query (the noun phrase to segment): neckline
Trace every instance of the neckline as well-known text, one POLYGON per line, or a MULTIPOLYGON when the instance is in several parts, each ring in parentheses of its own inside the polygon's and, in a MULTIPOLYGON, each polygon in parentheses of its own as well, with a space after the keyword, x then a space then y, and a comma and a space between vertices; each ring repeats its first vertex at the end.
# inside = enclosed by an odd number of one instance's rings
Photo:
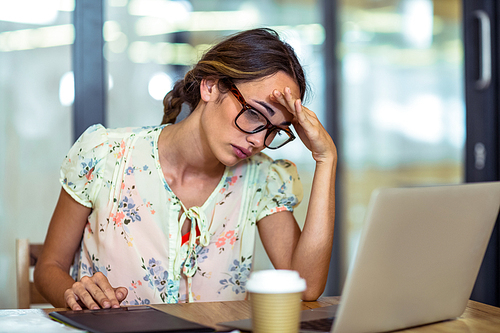
MULTIPOLYGON (((178 200, 181 205, 179 206, 185 207, 180 199, 170 187, 164 176, 159 158, 159 144, 158 146, 160 135, 164 128, 171 124, 161 125, 161 130, 157 131, 156 137, 154 141, 154 147, 153 152, 157 171, 160 178, 164 185, 176 200, 178 200)), ((205 209, 213 199, 223 186, 227 177, 229 171, 229 167, 225 165, 224 171, 217 185, 203 204, 204 205, 198 206, 186 207, 188 210, 193 207, 200 207, 201 209, 205 209)))

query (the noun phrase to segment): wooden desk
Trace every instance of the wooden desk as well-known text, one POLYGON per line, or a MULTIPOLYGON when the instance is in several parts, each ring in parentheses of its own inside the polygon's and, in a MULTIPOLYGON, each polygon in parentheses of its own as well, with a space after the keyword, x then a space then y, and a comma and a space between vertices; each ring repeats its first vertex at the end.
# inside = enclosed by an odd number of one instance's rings
MULTIPOLYGON (((223 331, 228 329, 215 324, 222 322, 250 318, 250 303, 247 301, 228 301, 226 302, 165 304, 151 305, 154 307, 163 311, 185 319, 197 322, 217 329, 223 331)), ((400 331, 405 332, 417 333, 424 332, 447 333, 477 333, 500 332, 500 308, 487 305, 470 300, 464 313, 459 319, 447 321, 400 331)), ((318 301, 312 302, 302 302, 302 308, 303 310, 338 304, 340 297, 322 297, 318 301)), ((46 312, 54 311, 54 309, 45 309, 46 312)))

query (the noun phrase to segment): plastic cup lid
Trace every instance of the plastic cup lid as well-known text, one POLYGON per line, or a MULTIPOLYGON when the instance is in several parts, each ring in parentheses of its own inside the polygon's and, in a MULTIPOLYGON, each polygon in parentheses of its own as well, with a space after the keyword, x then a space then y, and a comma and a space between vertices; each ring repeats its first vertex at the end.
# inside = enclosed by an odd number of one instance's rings
POLYGON ((306 281, 299 276, 298 272, 290 270, 263 270, 259 271, 253 272, 246 284, 246 287, 249 292, 256 293, 288 293, 301 292, 306 289, 306 281))

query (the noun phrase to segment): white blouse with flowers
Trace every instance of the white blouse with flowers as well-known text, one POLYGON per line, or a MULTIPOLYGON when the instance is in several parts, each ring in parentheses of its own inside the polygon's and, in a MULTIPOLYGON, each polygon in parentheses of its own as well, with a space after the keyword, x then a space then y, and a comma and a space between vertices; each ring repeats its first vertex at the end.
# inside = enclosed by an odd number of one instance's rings
POLYGON ((108 278, 112 286, 125 286, 130 290, 124 304, 174 303, 182 301, 244 300, 246 293, 245 285, 251 270, 255 241, 256 223, 265 216, 282 211, 292 211, 302 198, 302 186, 294 164, 285 160, 272 160, 261 152, 231 167, 226 167, 223 177, 202 207, 184 207, 165 181, 158 157, 158 137, 164 126, 136 128, 107 129, 100 125, 94 125, 85 131, 68 153, 61 168, 61 185, 77 202, 92 209, 72 271, 75 280, 101 271, 108 278), (182 223, 187 219, 191 219, 191 232, 181 236, 182 223))

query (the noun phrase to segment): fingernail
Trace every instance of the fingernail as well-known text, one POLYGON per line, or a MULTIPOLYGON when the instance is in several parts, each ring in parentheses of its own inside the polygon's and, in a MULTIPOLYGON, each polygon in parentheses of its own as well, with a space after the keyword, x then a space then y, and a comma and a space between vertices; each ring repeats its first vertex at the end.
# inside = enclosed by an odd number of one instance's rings
POLYGON ((116 308, 120 308, 120 305, 114 305, 111 307, 116 308))
POLYGON ((111 306, 110 302, 105 301, 104 303, 103 301, 103 307, 105 308, 109 308, 111 306))
POLYGON ((124 297, 123 293, 119 292, 118 293, 117 291, 116 296, 121 299, 124 297))
POLYGON ((90 309, 95 310, 101 309, 97 306, 91 306, 93 307, 90 309))

